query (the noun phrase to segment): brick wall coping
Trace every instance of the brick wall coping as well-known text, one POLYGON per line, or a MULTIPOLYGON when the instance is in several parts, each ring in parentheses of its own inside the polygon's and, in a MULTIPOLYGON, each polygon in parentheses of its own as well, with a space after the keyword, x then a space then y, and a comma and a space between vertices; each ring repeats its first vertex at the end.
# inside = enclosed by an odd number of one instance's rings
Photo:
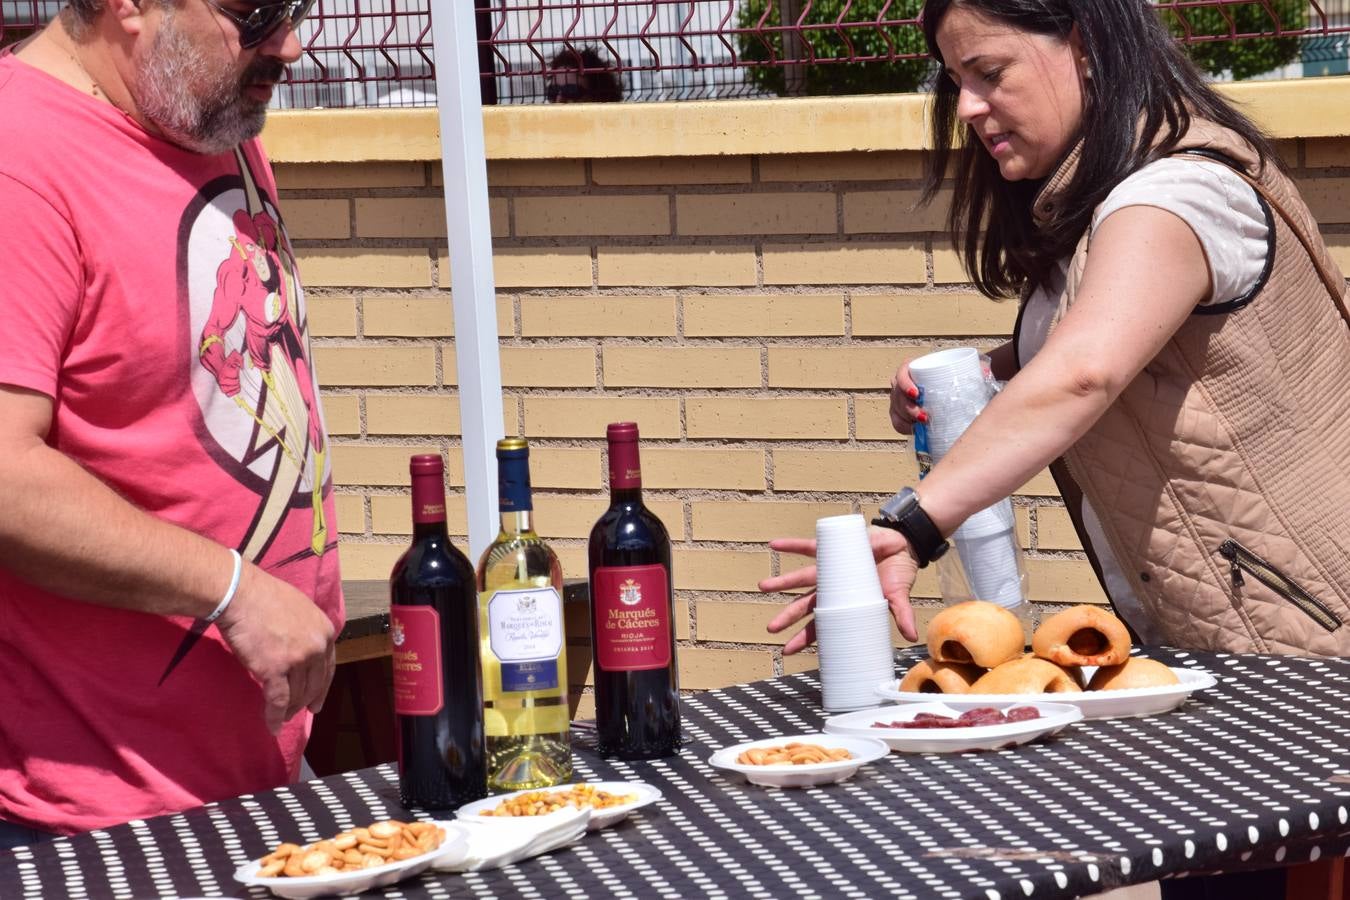
MULTIPOLYGON (((861 97, 599 105, 514 106, 485 109, 484 122, 487 157, 494 160, 667 157, 914 150, 925 146, 924 94, 904 94, 861 97)), ((440 158, 437 114, 435 109, 274 111, 262 136, 273 161, 298 163, 432 160, 440 158)), ((1221 85, 1221 90, 1246 108, 1276 139, 1350 136, 1350 78, 1328 77, 1221 85)))

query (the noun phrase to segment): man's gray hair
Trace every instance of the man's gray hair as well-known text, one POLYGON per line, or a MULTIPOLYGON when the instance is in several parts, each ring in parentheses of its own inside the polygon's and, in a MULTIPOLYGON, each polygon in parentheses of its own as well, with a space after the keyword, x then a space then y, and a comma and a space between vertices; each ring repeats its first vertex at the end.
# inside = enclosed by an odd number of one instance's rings
MULTIPOLYGON (((67 9, 63 11, 66 26, 76 40, 81 40, 88 34, 107 4, 107 0, 67 0, 67 9)), ((162 4, 172 3, 174 0, 157 0, 162 4)))
POLYGON ((104 9, 106 0, 68 0, 67 8, 62 11, 61 17, 68 32, 78 42, 83 41, 91 32, 99 16, 104 9))

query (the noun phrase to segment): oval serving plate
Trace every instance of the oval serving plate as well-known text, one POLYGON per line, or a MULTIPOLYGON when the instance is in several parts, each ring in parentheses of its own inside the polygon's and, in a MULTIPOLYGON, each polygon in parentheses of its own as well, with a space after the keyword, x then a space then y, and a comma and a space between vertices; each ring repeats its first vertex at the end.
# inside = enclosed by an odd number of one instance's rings
POLYGON ((886 756, 889 752, 887 745, 872 737, 823 734, 818 733, 767 738, 718 749, 708 760, 713 767, 743 775, 747 781, 761 786, 782 787, 808 787, 844 781, 853 776, 862 766, 886 756), (737 757, 746 750, 761 747, 780 746, 792 742, 814 744, 829 749, 845 748, 853 755, 850 759, 807 765, 752 765, 737 762, 737 757))
POLYGON ((1033 707, 1039 712, 1038 718, 983 726, 919 728, 886 727, 891 723, 912 721, 923 712, 957 718, 963 711, 943 702, 909 704, 857 711, 835 716, 826 721, 826 733, 876 738, 884 742, 892 751, 914 753, 954 753, 997 750, 1020 745, 1057 732, 1083 718, 1083 711, 1072 705, 1043 702, 1026 703, 1005 701, 987 705, 1002 712, 1019 707, 1033 707))
MULTIPOLYGON (((1001 706, 1009 704, 1032 704, 1053 703, 1075 706, 1081 710, 1085 719, 1104 719, 1148 716, 1169 711, 1181 705, 1193 692, 1214 686, 1218 682, 1210 672, 1180 667, 1170 667, 1178 679, 1178 684, 1115 690, 1087 691, 1078 693, 1026 694, 940 694, 898 691, 898 680, 891 679, 877 685, 876 693, 883 698, 908 703, 930 703, 939 701, 955 709, 964 710, 979 706, 1001 706)), ((1097 667, 1083 667, 1084 679, 1089 679, 1097 667)))
POLYGON ((238 868, 234 875, 235 880, 249 886, 262 886, 277 896, 294 900, 341 895, 359 894, 376 888, 388 886, 420 874, 428 869, 441 856, 457 852, 467 845, 469 836, 466 829, 452 822, 438 821, 433 823, 446 830, 446 837, 438 847, 415 857, 381 866, 324 876, 284 877, 261 877, 257 875, 262 863, 262 859, 255 859, 238 868))
MULTIPOLYGON (((590 782, 589 786, 615 795, 636 794, 638 798, 631 802, 601 809, 592 808, 588 830, 598 830, 622 820, 634 811, 657 801, 662 797, 661 791, 647 782, 590 782)), ((476 821, 492 822, 499 817, 481 815, 486 810, 494 809, 505 800, 527 793, 566 791, 568 786, 563 785, 550 788, 537 788, 495 795, 459 807, 456 812, 457 818, 476 821)))

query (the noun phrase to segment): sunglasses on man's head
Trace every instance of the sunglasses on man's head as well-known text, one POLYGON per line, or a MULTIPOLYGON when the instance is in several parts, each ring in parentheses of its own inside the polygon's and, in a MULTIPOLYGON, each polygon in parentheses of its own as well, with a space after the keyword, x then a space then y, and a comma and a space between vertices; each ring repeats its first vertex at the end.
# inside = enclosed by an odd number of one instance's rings
POLYGON ((246 15, 234 12, 224 7, 216 0, 204 0, 207 4, 235 23, 239 30, 241 48, 250 49, 264 42, 284 24, 288 22, 293 29, 309 14, 316 0, 287 0, 258 6, 246 15))

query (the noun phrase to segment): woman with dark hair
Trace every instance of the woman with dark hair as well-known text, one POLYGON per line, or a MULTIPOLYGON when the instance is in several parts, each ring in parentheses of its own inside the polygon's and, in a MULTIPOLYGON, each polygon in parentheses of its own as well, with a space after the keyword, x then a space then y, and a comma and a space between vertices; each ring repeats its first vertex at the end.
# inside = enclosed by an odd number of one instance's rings
MULTIPOLYGON (((1009 382, 904 504, 897 523, 871 532, 882 583, 902 633, 917 637, 908 597, 918 569, 945 549, 945 539, 971 514, 1004 498, 1049 464, 1093 564, 1116 610, 1145 642, 1211 650, 1350 656, 1350 345, 1345 282, 1318 235, 1316 223, 1260 130, 1205 83, 1144 0, 928 0, 921 16, 930 51, 942 66, 933 103, 927 198, 935 196, 949 167, 955 176, 950 228, 975 285, 988 297, 1021 297, 1015 339, 992 353, 996 377, 1009 382)), ((923 414, 905 368, 893 379, 891 415, 902 433, 923 414)), ((767 579, 760 588, 773 591, 814 585, 813 567, 767 579)), ((815 600, 809 593, 788 605, 769 627, 778 632, 805 616, 815 600)), ((774 549, 812 554, 813 541, 779 540, 774 549)), ((812 640, 809 626, 785 646, 792 653, 812 640)))

